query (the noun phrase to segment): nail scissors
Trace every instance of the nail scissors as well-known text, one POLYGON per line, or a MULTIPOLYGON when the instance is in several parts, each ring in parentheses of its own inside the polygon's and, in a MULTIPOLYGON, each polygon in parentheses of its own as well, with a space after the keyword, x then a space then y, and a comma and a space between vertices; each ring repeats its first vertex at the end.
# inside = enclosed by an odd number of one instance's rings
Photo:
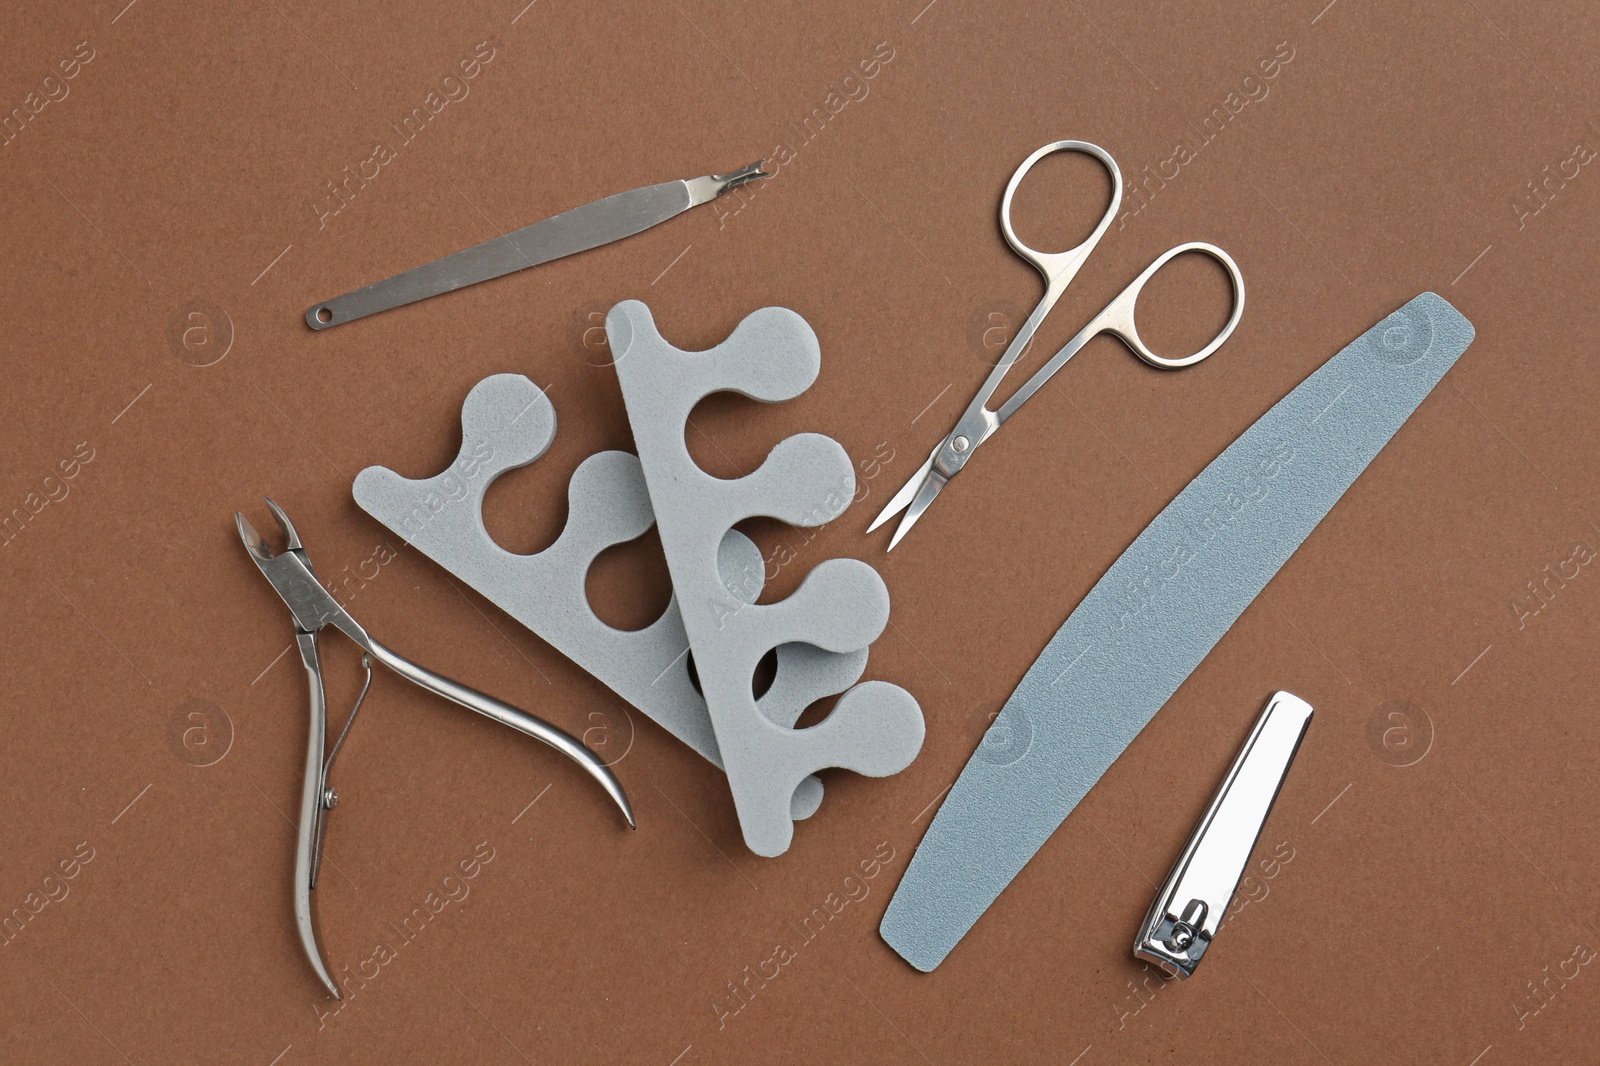
POLYGON ((1084 141, 1064 140, 1044 145, 1025 159, 1012 176, 1001 199, 1000 222, 1005 239, 1014 252, 1041 272, 1047 284, 1042 298, 1014 337, 949 434, 879 514, 867 531, 872 532, 902 510, 906 511, 887 547, 894 549, 952 477, 959 473, 977 449, 1092 338, 1104 333, 1115 335, 1146 363, 1157 368, 1174 369, 1194 365, 1214 353, 1230 336, 1241 318, 1244 305, 1244 282, 1237 264, 1224 250, 1206 242, 1184 242, 1159 256, 995 411, 987 406, 1008 370, 1027 351, 1039 326, 1058 301, 1118 213, 1123 193, 1122 175, 1112 156, 1100 147, 1084 141), (1104 216, 1087 240, 1066 251, 1050 253, 1030 248, 1014 232, 1011 216, 1012 199, 1021 181, 1039 160, 1061 150, 1091 155, 1107 168, 1112 180, 1112 197, 1104 216), (1232 311, 1226 324, 1211 342, 1191 356, 1173 359, 1156 355, 1142 341, 1135 323, 1137 298, 1148 281, 1174 257, 1194 251, 1215 259, 1228 273, 1232 290, 1232 311))
POLYGON ((301 945, 319 979, 335 1000, 343 997, 322 959, 313 925, 310 894, 316 885, 327 815, 338 803, 338 793, 327 784, 329 771, 371 684, 371 660, 375 660, 415 685, 546 743, 579 764, 613 798, 632 828, 636 824, 628 799, 611 770, 580 741, 551 724, 418 665, 373 639, 320 582, 291 521, 270 497, 265 501, 286 541, 285 550, 275 554, 242 513, 235 512, 238 531, 253 561, 288 606, 296 626, 296 641, 309 681, 310 727, 297 837, 293 905, 301 945), (337 740, 325 757, 327 714, 317 640, 319 631, 331 624, 362 648, 366 680, 337 740))

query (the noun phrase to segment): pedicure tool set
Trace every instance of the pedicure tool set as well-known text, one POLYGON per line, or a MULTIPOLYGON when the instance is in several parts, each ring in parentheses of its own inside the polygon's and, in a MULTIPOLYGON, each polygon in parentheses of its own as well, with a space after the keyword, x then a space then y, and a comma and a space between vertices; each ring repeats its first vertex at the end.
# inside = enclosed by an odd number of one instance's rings
MULTIPOLYGON (((841 769, 884 778, 910 766, 931 726, 912 691, 868 676, 870 647, 891 623, 889 585, 873 566, 855 557, 817 561, 789 596, 771 601, 766 560, 739 524, 762 518, 810 528, 837 519, 857 496, 856 466, 837 440, 812 431, 781 440, 754 473, 730 479, 708 475, 686 448, 686 420, 704 396, 729 391, 771 405, 800 397, 822 373, 824 350, 842 346, 784 307, 754 308, 711 350, 683 351, 664 338, 643 302, 621 301, 604 322, 635 451, 602 450, 580 463, 566 488, 566 525, 551 546, 530 556, 502 549, 483 524, 483 495, 504 472, 539 461, 557 436, 556 409, 547 392, 519 373, 483 378, 463 400, 459 454, 441 473, 417 479, 374 465, 355 478, 354 500, 367 514, 572 661, 721 772, 747 849, 759 856, 783 856, 798 833, 827 832, 823 776, 841 769), (674 596, 655 621, 629 632, 604 623, 589 602, 585 580, 596 557, 656 529, 674 596), (754 684, 762 659, 775 656, 776 674, 763 691, 754 684), (797 726, 808 706, 835 701, 818 724, 797 726)), ((939 805, 880 923, 883 940, 918 971, 937 968, 966 936, 983 936, 982 916, 1220 641, 1472 342, 1473 326, 1441 297, 1422 293, 1344 348, 1245 430, 1148 524, 1049 638, 939 805)), ((1109 152, 1084 140, 1057 140, 1036 149, 1015 169, 1000 198, 1000 236, 1044 278, 1043 295, 949 431, 871 523, 868 533, 901 515, 886 547, 893 550, 979 449, 1093 339, 1108 333, 1157 372, 1193 367, 1232 339, 1245 311, 1244 275, 1232 255, 1205 240, 1180 243, 1160 254, 1004 401, 992 407, 1003 378, 1030 353, 1040 328, 1120 213, 1123 175, 1109 152), (1036 163, 1058 152, 1085 154, 1104 167, 1112 187, 1106 212, 1083 243, 1059 253, 1034 250, 1013 229, 1012 199, 1036 163), (1190 355, 1158 356, 1139 333, 1137 311, 1143 289, 1174 258, 1193 253, 1215 261, 1231 289, 1231 309, 1216 336, 1190 355)), ((416 664, 374 639, 319 580, 289 516, 267 500, 286 547, 275 552, 240 513, 235 522, 249 557, 288 606, 309 690, 309 728, 290 895, 300 945, 325 991, 341 996, 318 942, 312 904, 336 793, 329 772, 366 695, 373 660, 419 687, 545 743, 579 765, 634 825, 623 783, 596 754, 559 727, 416 664), (367 682, 331 746, 317 635, 331 625, 362 649, 367 682)), ((1192 974, 1212 944, 1311 721, 1311 705, 1286 691, 1273 693, 1252 731, 1240 715, 1265 689, 1163 727, 1181 760, 1194 730, 1221 730, 1244 743, 1134 937, 1134 955, 1182 978, 1192 974)), ((619 192, 310 307, 304 321, 318 331, 628 238, 766 174, 759 162, 735 171, 619 192)), ((935 526, 926 535, 982 538, 983 530, 935 526)), ((1058 953, 1069 943, 1059 930, 1040 930, 1040 942, 1058 953)), ((1272 360, 1272 352, 1240 350, 1226 359, 1272 360)), ((1199 809, 1196 796, 1174 800, 1178 810, 1199 809)))

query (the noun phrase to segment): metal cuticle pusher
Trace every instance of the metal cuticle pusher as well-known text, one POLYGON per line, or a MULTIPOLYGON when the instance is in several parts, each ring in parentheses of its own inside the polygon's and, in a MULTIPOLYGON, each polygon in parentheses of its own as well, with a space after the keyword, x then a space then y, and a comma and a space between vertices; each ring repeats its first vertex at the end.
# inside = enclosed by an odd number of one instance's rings
POLYGON ((304 316, 312 329, 321 330, 548 262, 638 234, 751 180, 767 177, 763 159, 732 172, 666 182, 610 195, 312 306, 304 316))

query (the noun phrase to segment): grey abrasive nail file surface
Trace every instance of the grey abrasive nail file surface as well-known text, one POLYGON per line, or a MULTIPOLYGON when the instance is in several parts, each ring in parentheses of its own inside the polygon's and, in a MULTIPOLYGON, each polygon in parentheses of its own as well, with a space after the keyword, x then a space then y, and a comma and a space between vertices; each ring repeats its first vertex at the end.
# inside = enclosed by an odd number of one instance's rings
POLYGON ((760 713, 752 698, 751 676, 766 650, 796 641, 841 654, 865 648, 880 635, 889 618, 889 593, 875 569, 858 559, 830 559, 815 565, 792 595, 776 603, 752 604, 731 592, 717 568, 718 546, 736 522, 763 515, 809 528, 840 515, 855 495, 854 466, 840 444, 818 433, 797 434, 778 443, 755 473, 731 481, 710 476, 695 463, 685 444, 686 422, 695 404, 714 392, 733 392, 768 403, 792 399, 809 387, 820 371, 820 347, 805 319, 785 308, 765 308, 748 315, 724 342, 705 352, 684 352, 662 339, 645 304, 627 300, 607 315, 608 336, 658 529, 746 844, 758 855, 773 856, 786 851, 794 834, 788 797, 803 778, 821 768, 840 767, 873 777, 897 773, 913 760, 923 741, 924 725, 918 702, 901 687, 881 681, 862 682, 844 692, 823 722, 805 729, 788 728, 760 713))
MULTIPOLYGON (((457 458, 442 474, 414 481, 381 466, 367 467, 357 476, 352 493, 361 508, 591 673, 714 764, 723 765, 703 697, 694 689, 689 672, 688 640, 674 599, 659 619, 641 630, 621 631, 600 620, 589 604, 584 581, 595 558, 607 548, 640 537, 655 522, 637 457, 611 450, 591 455, 575 471, 569 487, 569 516, 558 540, 544 551, 529 556, 508 552, 489 536, 482 519, 483 495, 497 476, 542 457, 556 435, 556 412, 544 392, 522 375, 500 374, 482 380, 464 402, 462 444, 457 458)), ((762 713, 789 727, 811 702, 847 690, 863 673, 868 653, 863 649, 837 654, 799 643, 779 647, 775 680, 757 703, 762 713)), ((756 545, 732 529, 718 547, 718 565, 724 581, 739 599, 753 604, 764 584, 766 566, 756 545)), ((793 817, 806 818, 821 804, 822 783, 812 776, 797 784, 790 803, 793 817)))
POLYGON ((935 969, 1237 619, 1472 342, 1471 323, 1437 294, 1423 293, 1361 336, 1280 401, 1196 477, 1148 526, 1079 604, 1027 673, 955 782, 913 857, 880 925, 882 937, 915 968, 935 969))

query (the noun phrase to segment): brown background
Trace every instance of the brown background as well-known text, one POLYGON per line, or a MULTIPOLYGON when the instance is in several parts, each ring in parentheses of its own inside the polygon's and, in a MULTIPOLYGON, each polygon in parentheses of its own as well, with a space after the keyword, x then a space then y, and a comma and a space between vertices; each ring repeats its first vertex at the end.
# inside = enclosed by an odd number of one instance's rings
MULTIPOLYGON (((1600 180, 1584 167, 1535 214, 1527 184, 1599 140, 1594 7, 1485 0, 1410 6, 1351 0, 1203 5, 901 3, 747 10, 682 0, 591 11, 557 0, 410 4, 10 4, 6 7, 0 101, 9 113, 85 40, 95 57, 0 153, 5 375, 0 510, 36 508, 55 465, 85 442, 94 456, 0 553, 6 678, 0 913, 61 892, 0 949, 5 1062, 974 1062, 1516 1063, 1584 1058, 1600 980, 1579 964, 1598 946, 1594 684, 1600 577, 1586 566, 1537 612, 1526 584, 1600 538, 1596 525, 1595 211, 1600 180), (550 388, 562 427, 550 455, 492 490, 489 525, 508 547, 534 551, 560 530, 566 478, 592 450, 631 444, 596 323, 626 297, 646 299, 669 340, 707 347, 764 304, 796 308, 819 334, 825 369, 804 398, 771 408, 714 400, 697 412, 691 445, 714 473, 745 472, 790 432, 828 432, 861 461, 867 498, 810 543, 774 526, 755 530, 787 591, 819 560, 849 553, 881 567, 895 610, 868 670, 920 697, 929 738, 914 766, 888 781, 833 777, 825 806, 776 861, 744 851, 724 782, 705 763, 414 551, 400 551, 350 605, 392 647, 564 725, 613 758, 640 815, 635 835, 568 764, 482 720, 381 675, 341 763, 320 912, 327 956, 342 975, 386 943, 395 956, 333 1017, 294 941, 288 885, 306 714, 287 613, 242 554, 230 517, 272 493, 294 516, 324 576, 399 544, 351 502, 349 481, 372 462, 422 477, 454 456, 461 399, 484 374, 517 370, 550 388), (1475 322, 1478 340, 1319 530, 936 974, 915 974, 877 938, 876 923, 941 794, 1044 642, 1118 553, 1207 461, 1310 371, 1400 303, 1431 287, 1475 322), (978 386, 994 337, 1037 299, 1039 280, 1000 240, 995 206, 1011 169, 1039 143, 1070 136, 1107 146, 1134 182, 1234 93, 1258 95, 1100 248, 1042 335, 1052 350, 1156 253, 1183 239, 1212 239, 1235 254, 1251 286, 1243 326, 1214 360, 1162 375, 1100 339, 1000 436, 891 557, 861 532, 978 386), (1166 986, 1129 957, 1136 924, 1268 692, 1282 686, 1311 700, 1318 716, 1267 830, 1246 898, 1195 981, 1166 986), (308 304, 615 190, 737 166, 785 144, 796 154, 771 182, 621 244, 323 334, 300 323, 308 304), (495 57, 417 139, 320 230, 313 202, 485 39, 495 57), (720 1026, 714 1003, 782 942, 798 956, 720 1026), (428 895, 466 886, 411 944, 393 930, 428 895), (798 923, 832 893, 861 892, 809 943, 798 923), (795 128, 834 91, 858 95, 808 143, 795 128), (865 87, 843 81, 882 41, 894 56, 865 87), (444 881, 483 842, 495 855, 470 881, 444 881), (1282 44, 1294 54, 1270 82, 1243 81, 1282 44), (80 846, 94 857, 69 881, 44 879, 80 846), (877 850, 894 855, 870 881, 845 882, 877 850)), ((1061 245, 1088 231, 1106 191, 1093 167, 1070 161, 1039 170, 1017 205, 1024 234, 1061 245)), ((1218 278, 1182 262, 1150 303, 1149 332, 1173 349, 1221 317, 1218 278)), ((665 603, 664 567, 646 544, 606 559, 593 584, 607 618, 642 620, 665 603)), ((360 679, 351 647, 328 640, 336 718, 360 679)))

